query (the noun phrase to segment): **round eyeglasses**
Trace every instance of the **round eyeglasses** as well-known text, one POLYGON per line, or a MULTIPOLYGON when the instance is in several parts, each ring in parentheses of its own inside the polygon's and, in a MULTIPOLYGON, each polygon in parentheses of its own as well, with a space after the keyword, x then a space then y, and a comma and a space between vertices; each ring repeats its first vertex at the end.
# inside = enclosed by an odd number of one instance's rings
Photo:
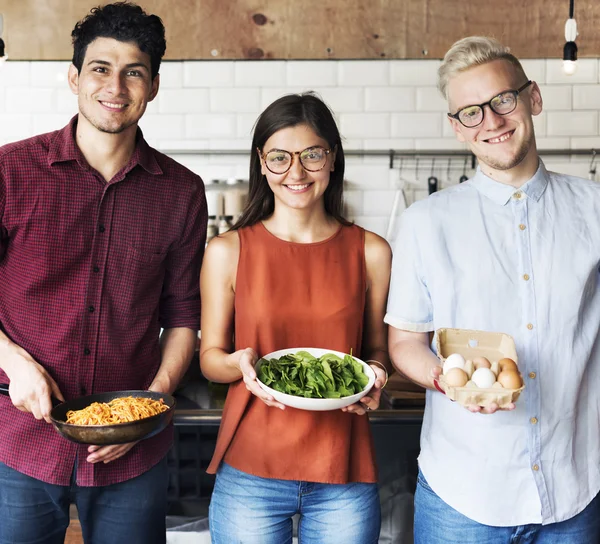
POLYGON ((265 165, 270 172, 277 174, 283 174, 290 170, 295 156, 298 156, 302 166, 306 171, 315 172, 322 170, 326 166, 328 156, 332 151, 319 146, 314 146, 301 151, 291 152, 284 150, 273 149, 265 153, 258 152, 263 160, 265 165))
POLYGON ((454 114, 446 114, 451 118, 457 119, 462 125, 468 128, 472 128, 480 125, 483 121, 485 112, 484 108, 487 104, 493 112, 499 115, 506 115, 513 112, 517 106, 517 96, 533 83, 529 80, 517 90, 511 90, 503 92, 493 98, 488 102, 478 105, 473 105, 464 107, 454 114))

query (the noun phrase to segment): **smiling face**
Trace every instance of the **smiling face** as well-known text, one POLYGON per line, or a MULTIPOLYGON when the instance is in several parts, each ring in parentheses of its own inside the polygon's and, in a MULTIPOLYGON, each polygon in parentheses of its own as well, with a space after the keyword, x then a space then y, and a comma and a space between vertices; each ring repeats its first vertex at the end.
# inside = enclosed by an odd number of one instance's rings
MULTIPOLYGON (((265 177, 275 197, 275 206, 283 205, 295 209, 304 209, 319 205, 324 206, 323 196, 330 180, 330 173, 334 170, 335 152, 333 151, 327 155, 325 166, 317 172, 311 172, 304 169, 298 155, 294 155, 292 164, 289 170, 282 174, 275 174, 266 167, 264 160, 261 156, 261 172, 265 177)), ((278 130, 268 139, 261 151, 265 154, 274 150, 282 150, 292 153, 301 151, 317 146, 329 149, 327 141, 318 136, 308 125, 302 124, 278 130)))
POLYGON ((80 74, 72 64, 69 69, 69 84, 73 93, 77 95, 80 117, 80 122, 87 122, 100 132, 118 134, 130 129, 135 132, 139 120, 143 114, 149 101, 153 100, 158 91, 159 75, 152 80, 151 73, 150 56, 142 52, 134 42, 123 42, 110 38, 98 38, 88 45, 80 74))
MULTIPOLYGON (((472 128, 465 127, 456 119, 449 119, 459 141, 467 143, 473 153, 477 157, 484 172, 492 178, 517 177, 521 174, 531 177, 537 168, 538 163, 532 115, 538 115, 542 110, 542 99, 537 83, 533 83, 519 95, 515 110, 507 115, 496 114, 486 105, 484 109, 484 118, 481 124, 472 128)), ((496 60, 488 63, 470 68, 452 77, 449 82, 447 92, 450 112, 454 113, 467 106, 485 103, 504 91, 519 89, 526 81, 521 81, 513 65, 505 60, 496 60)))

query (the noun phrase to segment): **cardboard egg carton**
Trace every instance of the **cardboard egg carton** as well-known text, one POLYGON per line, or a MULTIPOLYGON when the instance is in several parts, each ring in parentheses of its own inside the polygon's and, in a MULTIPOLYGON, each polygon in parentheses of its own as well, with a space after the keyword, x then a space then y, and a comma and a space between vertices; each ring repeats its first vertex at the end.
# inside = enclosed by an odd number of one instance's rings
MULTIPOLYGON (((453 353, 460 353, 467 361, 479 356, 485 357, 492 363, 496 362, 503 358, 511 358, 518 365, 515 343, 512 337, 508 334, 474 330, 446 328, 436 330, 434 340, 437 354, 443 366, 446 357, 453 353)), ((496 403, 501 408, 517 401, 524 388, 524 385, 518 389, 505 389, 497 382, 490 388, 479 388, 470 379, 464 387, 449 386, 446 382, 443 374, 439 379, 440 387, 450 399, 455 401, 462 405, 474 404, 484 407, 496 403)))

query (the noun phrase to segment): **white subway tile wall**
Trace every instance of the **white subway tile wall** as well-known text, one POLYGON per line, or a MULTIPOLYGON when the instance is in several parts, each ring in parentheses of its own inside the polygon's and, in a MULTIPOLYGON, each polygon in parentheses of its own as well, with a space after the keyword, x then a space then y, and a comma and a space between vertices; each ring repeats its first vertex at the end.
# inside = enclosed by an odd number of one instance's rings
MULTIPOLYGON (((347 150, 464 150, 464 146, 456 140, 446 117, 446 103, 435 88, 439 60, 305 61, 164 61, 161 68, 161 91, 149 107, 140 124, 150 144, 170 154, 206 179, 247 178, 249 154, 227 155, 176 154, 176 150, 250 150, 252 128, 260 111, 277 98, 287 93, 316 90, 333 109, 347 150)), ((600 149, 600 60, 580 59, 574 76, 563 75, 560 59, 527 59, 523 63, 526 73, 541 86, 545 110, 535 121, 538 149, 600 149)), ((427 196, 427 177, 436 175, 442 188, 457 183, 461 174, 472 175, 471 161, 460 159, 395 159, 394 169, 389 169, 389 157, 384 153, 377 156, 347 156, 345 209, 348 216, 365 227, 385 236, 396 191, 403 186, 408 203, 427 196)), ((62 127, 76 111, 77 99, 69 90, 67 82, 68 62, 8 62, 0 70, 0 145, 62 127)), ((567 156, 545 158, 549 168, 587 177, 591 157, 572 158, 567 156)))

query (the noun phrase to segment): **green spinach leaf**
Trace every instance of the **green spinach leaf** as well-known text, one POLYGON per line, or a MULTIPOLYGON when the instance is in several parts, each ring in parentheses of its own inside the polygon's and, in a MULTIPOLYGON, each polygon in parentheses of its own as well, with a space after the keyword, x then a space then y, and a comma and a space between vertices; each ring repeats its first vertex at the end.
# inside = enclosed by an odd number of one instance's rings
POLYGON ((347 354, 342 358, 332 353, 328 353, 318 358, 305 351, 299 351, 295 353, 285 355, 277 359, 261 359, 258 378, 264 384, 282 393, 309 398, 339 398, 356 394, 364 389, 369 380, 363 369, 363 365, 347 354))

